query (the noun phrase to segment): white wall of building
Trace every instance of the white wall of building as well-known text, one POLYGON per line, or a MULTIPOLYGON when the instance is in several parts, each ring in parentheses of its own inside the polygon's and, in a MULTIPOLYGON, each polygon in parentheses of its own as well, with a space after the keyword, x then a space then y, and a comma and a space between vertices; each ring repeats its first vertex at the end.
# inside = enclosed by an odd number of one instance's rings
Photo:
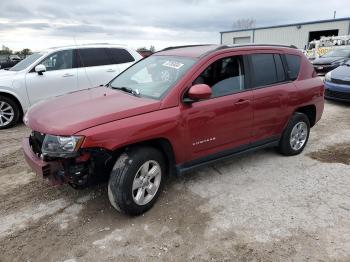
POLYGON ((222 33, 222 44, 226 44, 230 45, 233 44, 233 39, 236 37, 245 37, 250 36, 251 42, 256 43, 275 44, 294 45, 300 48, 304 48, 304 46, 308 44, 309 32, 314 31, 328 30, 339 29, 339 35, 347 35, 349 32, 349 26, 350 20, 343 20, 341 21, 335 21, 320 23, 304 24, 289 26, 284 26, 271 28, 259 29, 255 29, 243 31, 222 33))

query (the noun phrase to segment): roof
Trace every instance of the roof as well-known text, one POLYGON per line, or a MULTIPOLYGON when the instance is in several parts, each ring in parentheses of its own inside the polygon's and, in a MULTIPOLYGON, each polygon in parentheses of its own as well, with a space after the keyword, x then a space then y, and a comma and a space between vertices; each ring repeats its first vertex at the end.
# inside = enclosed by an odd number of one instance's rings
POLYGON ((90 43, 86 44, 80 44, 63 46, 53 47, 48 48, 42 51, 49 51, 56 50, 54 51, 61 50, 78 48, 83 48, 100 47, 116 47, 127 48, 127 46, 119 44, 98 43, 97 43, 90 43))
POLYGON ((155 55, 179 56, 182 56, 196 58, 200 57, 209 52, 215 51, 221 45, 208 44, 210 45, 194 45, 174 47, 169 47, 162 50, 154 54, 155 55))
POLYGON ((269 48, 267 49, 276 48, 289 48, 296 49, 296 47, 292 45, 288 46, 287 45, 271 44, 248 44, 226 45, 217 45, 209 44, 207 45, 197 45, 179 46, 169 47, 155 53, 154 55, 177 56, 186 57, 199 58, 216 51, 223 50, 240 48, 243 49, 261 49, 269 48))
POLYGON ((350 17, 344 17, 346 18, 331 19, 325 20, 321 20, 306 22, 296 23, 279 25, 262 27, 258 27, 246 29, 231 30, 223 31, 220 32, 221 34, 226 33, 234 32, 249 31, 253 30, 266 29, 282 27, 294 26, 303 25, 313 24, 322 23, 327 23, 331 22, 344 21, 349 20, 350 22, 350 17))

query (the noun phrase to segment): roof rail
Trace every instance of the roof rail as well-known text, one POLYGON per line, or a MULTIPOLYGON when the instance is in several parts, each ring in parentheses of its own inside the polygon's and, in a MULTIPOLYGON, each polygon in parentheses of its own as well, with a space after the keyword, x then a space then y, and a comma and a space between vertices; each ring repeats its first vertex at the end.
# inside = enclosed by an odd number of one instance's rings
POLYGON ((195 47, 206 46, 210 46, 213 44, 198 44, 194 45, 187 45, 177 46, 173 46, 167 47, 159 51, 159 52, 164 51, 166 51, 180 48, 195 47))
POLYGON ((228 48, 232 47, 236 47, 253 46, 263 46, 280 47, 284 47, 298 49, 295 45, 291 45, 275 44, 267 44, 259 43, 257 44, 253 43, 249 43, 245 44, 241 44, 227 45, 228 48))

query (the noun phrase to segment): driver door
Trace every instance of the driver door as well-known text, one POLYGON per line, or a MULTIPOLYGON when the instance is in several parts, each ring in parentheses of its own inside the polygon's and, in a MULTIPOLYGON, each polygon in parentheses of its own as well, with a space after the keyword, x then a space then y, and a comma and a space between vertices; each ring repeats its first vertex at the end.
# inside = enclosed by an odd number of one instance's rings
POLYGON ((77 69, 73 67, 73 50, 63 50, 51 54, 42 60, 39 64, 45 65, 46 71, 41 74, 36 73, 34 68, 26 74, 25 81, 28 95, 31 105, 35 104, 41 100, 71 92, 77 90, 77 69))
POLYGON ((212 63, 203 71, 199 74, 192 84, 206 84, 212 88, 212 98, 198 101, 183 106, 182 114, 184 118, 188 136, 188 144, 191 149, 191 154, 190 159, 196 159, 213 154, 236 148, 250 143, 252 128, 253 117, 252 98, 252 91, 247 88, 245 69, 243 56, 232 56, 219 59, 212 63))

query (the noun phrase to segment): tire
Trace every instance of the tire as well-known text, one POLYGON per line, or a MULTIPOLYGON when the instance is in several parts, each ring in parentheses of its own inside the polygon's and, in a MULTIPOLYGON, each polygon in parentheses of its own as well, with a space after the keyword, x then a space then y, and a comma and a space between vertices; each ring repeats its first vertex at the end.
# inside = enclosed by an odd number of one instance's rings
POLYGON ((111 172, 108 184, 108 195, 111 205, 120 212, 133 216, 142 214, 148 210, 153 206, 162 190, 166 177, 166 167, 163 155, 157 149, 150 147, 137 147, 126 151, 118 158, 111 172))
POLYGON ((305 147, 308 141, 310 132, 310 123, 308 118, 305 114, 297 112, 298 113, 294 113, 289 122, 283 133, 279 145, 279 149, 278 147, 280 153, 286 156, 291 156, 296 155, 301 153, 305 147))
POLYGON ((20 114, 20 110, 16 102, 10 98, 4 96, 0 96, 0 129, 4 129, 9 128, 15 125, 18 121, 20 114))

